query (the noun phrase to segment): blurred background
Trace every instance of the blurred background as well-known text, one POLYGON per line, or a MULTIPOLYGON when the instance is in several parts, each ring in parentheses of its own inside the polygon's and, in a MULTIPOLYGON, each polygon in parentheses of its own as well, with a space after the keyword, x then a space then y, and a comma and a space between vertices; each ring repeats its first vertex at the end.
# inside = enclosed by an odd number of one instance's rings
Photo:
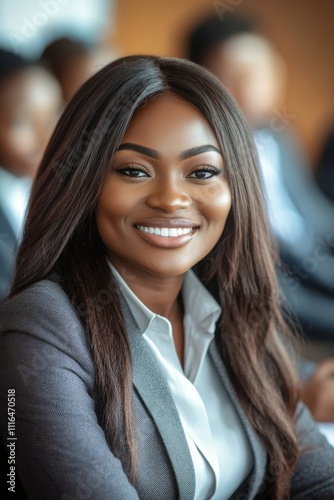
MULTIPOLYGON (((283 266, 277 270, 287 312, 301 327, 301 331, 311 342, 305 344, 305 356, 316 363, 334 354, 334 6, 333 0, 307 1, 303 0, 125 0, 0 0, 0 53, 0 92, 0 303, 10 289, 16 249, 19 243, 32 182, 50 134, 64 106, 84 80, 105 64, 123 55, 144 54, 190 58, 189 37, 195 27, 208 17, 212 19, 203 31, 197 32, 197 62, 207 67, 218 76, 234 96, 253 130, 266 190, 270 223, 278 243, 283 266), (233 15, 252 22, 247 28, 232 23, 233 15)), ((334 420, 333 405, 334 356, 322 373, 310 382, 318 385, 330 378, 331 407, 318 414, 318 420, 334 420)), ((307 379, 314 369, 314 364, 308 364, 303 378, 307 379)), ((305 392, 304 399, 312 410, 312 405, 305 392)))
POLYGON ((250 14, 257 19, 286 61, 289 77, 285 106, 288 113, 293 116, 294 127, 298 130, 309 156, 311 168, 315 168, 325 138, 332 124, 334 115, 334 65, 333 58, 334 32, 334 3, 330 0, 316 2, 301 0, 234 0, 171 0, 167 2, 159 0, 55 0, 2 0, 0 4, 0 44, 25 55, 38 56, 46 44, 59 36, 68 35, 77 36, 91 42, 97 42, 120 54, 147 53, 175 56, 184 56, 184 39, 189 28, 206 13, 224 9, 226 13, 233 11, 242 14, 250 14))

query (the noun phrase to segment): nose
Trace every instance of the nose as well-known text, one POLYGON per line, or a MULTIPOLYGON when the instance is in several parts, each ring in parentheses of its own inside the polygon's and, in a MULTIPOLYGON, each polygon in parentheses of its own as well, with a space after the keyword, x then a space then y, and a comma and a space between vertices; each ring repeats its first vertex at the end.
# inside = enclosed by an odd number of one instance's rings
POLYGON ((162 181, 152 184, 152 189, 147 196, 146 201, 147 205, 151 208, 161 210, 166 213, 171 213, 181 209, 188 208, 192 202, 190 194, 186 192, 185 186, 180 183, 169 181, 163 182, 162 181))

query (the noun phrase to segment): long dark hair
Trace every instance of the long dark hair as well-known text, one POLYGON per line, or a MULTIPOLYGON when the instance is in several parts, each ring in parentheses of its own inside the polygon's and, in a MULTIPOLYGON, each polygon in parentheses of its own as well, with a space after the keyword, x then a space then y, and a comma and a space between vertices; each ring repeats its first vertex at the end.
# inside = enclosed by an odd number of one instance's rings
POLYGON ((195 64, 178 59, 149 56, 130 56, 118 60, 105 67, 84 84, 66 108, 49 143, 34 184, 24 236, 18 257, 16 275, 11 295, 15 294, 56 270, 62 278, 71 301, 83 318, 89 337, 96 369, 97 411, 111 449, 120 459, 130 458, 132 481, 136 471, 136 442, 133 423, 131 362, 127 335, 121 313, 118 293, 105 257, 105 250, 96 228, 95 209, 101 188, 110 171, 113 158, 135 111, 152 97, 169 92, 178 96, 202 112, 214 130, 221 148, 232 197, 232 206, 223 235, 216 246, 200 265, 199 274, 210 290, 218 297, 223 309, 223 317, 217 337, 217 344, 243 408, 267 450, 269 476, 265 490, 266 498, 281 499, 288 496, 290 478, 299 455, 293 422, 297 398, 297 385, 282 340, 286 327, 280 311, 273 258, 254 146, 246 125, 234 102, 216 78, 195 64))

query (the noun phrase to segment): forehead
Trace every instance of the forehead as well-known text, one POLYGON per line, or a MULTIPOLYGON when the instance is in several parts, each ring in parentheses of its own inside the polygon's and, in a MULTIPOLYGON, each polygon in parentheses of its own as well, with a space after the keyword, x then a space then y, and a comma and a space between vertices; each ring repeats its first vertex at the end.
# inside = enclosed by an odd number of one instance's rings
POLYGON ((123 142, 132 142, 144 145, 148 147, 164 150, 183 149, 194 147, 203 144, 212 144, 218 148, 218 145, 215 134, 209 123, 201 112, 185 101, 173 95, 163 95, 155 98, 142 107, 137 110, 123 138, 123 142))

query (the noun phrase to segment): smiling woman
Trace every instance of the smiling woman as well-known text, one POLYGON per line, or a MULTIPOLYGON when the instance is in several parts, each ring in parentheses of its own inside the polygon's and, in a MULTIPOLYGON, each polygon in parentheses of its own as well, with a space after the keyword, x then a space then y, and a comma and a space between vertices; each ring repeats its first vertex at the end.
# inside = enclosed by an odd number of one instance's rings
POLYGON ((147 273, 145 290, 151 290, 148 280, 152 274, 161 276, 161 286, 165 277, 172 277, 179 282, 178 292, 181 287, 184 273, 207 255, 219 240, 224 228, 231 204, 231 194, 223 169, 223 159, 213 130, 201 113, 184 101, 168 94, 154 99, 137 112, 125 134, 113 161, 112 172, 102 188, 96 212, 97 227, 112 262, 122 275, 128 272, 136 275, 138 267, 142 274, 147 273), (211 188, 210 204, 207 188, 211 188))
MULTIPOLYGON (((281 315, 272 253, 254 147, 239 110, 219 82, 204 69, 183 60, 148 56, 130 56, 111 63, 85 83, 66 108, 51 139, 35 181, 30 208, 10 298, 0 308, 0 363, 4 368, 0 378, 0 396, 5 400, 9 386, 16 389, 16 432, 21 452, 17 454, 17 474, 29 498, 57 499, 84 496, 95 499, 204 500, 269 498, 273 499, 332 498, 334 494, 333 466, 334 452, 318 432, 307 410, 298 401, 298 389, 294 370, 284 346, 290 335, 281 315)), ((6 443, 7 430, 4 419, 0 419, 1 438, 6 443)))

